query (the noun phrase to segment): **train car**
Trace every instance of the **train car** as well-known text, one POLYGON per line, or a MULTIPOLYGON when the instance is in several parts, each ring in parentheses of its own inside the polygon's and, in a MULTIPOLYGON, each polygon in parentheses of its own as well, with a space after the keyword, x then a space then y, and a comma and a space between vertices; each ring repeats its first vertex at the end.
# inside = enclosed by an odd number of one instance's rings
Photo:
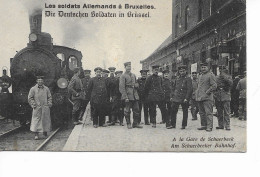
POLYGON ((29 17, 30 27, 29 42, 25 48, 17 52, 15 56, 10 59, 10 70, 12 82, 12 106, 12 117, 17 120, 19 120, 21 124, 24 124, 31 119, 32 108, 29 105, 27 99, 30 88, 36 84, 36 75, 44 75, 44 84, 49 87, 53 98, 53 106, 51 110, 52 123, 56 126, 58 126, 69 120, 70 110, 71 104, 68 100, 67 88, 69 79, 72 77, 73 69, 82 66, 82 55, 80 51, 63 46, 53 45, 53 40, 50 34, 41 31, 42 19, 42 12, 40 9, 34 11, 29 17))

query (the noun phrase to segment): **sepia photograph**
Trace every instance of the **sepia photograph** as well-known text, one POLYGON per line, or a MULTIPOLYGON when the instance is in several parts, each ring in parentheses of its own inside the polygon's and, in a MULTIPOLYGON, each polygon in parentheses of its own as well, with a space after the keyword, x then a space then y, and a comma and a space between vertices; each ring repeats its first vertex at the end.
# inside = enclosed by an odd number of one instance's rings
POLYGON ((245 0, 130 0, 107 0, 103 1, 87 0, 72 1, 68 0, 53 1, 49 0, 36 1, 30 0, 1 1, 0 12, 1 25, 0 32, 1 45, 0 76, 0 151, 103 152, 223 152, 247 153, 247 34, 246 11, 247 4, 245 0))

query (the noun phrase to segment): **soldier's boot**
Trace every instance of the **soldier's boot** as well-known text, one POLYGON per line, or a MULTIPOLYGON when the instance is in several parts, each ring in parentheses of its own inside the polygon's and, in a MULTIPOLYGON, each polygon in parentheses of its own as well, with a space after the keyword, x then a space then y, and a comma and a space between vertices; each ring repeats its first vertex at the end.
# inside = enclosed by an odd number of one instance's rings
POLYGON ((115 119, 116 119, 115 115, 111 115, 111 122, 106 125, 111 126, 115 125, 115 119))
POLYGON ((123 118, 125 117, 119 115, 120 126, 124 126, 123 122, 123 118))
POLYGON ((125 116, 127 124, 127 128, 130 129, 132 129, 130 117, 130 114, 129 116, 125 116))

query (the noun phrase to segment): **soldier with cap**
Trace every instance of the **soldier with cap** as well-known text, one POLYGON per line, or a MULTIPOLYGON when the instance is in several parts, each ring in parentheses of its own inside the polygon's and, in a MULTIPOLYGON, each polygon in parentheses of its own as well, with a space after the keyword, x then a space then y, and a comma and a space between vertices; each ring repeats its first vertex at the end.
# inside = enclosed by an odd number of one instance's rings
POLYGON ((246 109, 246 81, 247 83, 246 75, 246 71, 244 71, 244 78, 239 81, 236 88, 239 92, 239 120, 243 120, 241 119, 247 120, 246 113, 247 112, 246 109))
POLYGON ((215 104, 217 109, 218 127, 215 128, 218 129, 222 129, 226 128, 226 130, 230 130, 230 115, 229 117, 230 111, 230 105, 231 97, 230 90, 232 86, 233 82, 231 77, 228 73, 228 71, 225 66, 219 66, 219 70, 220 74, 216 77, 217 87, 217 88, 214 94, 215 100, 215 104))
MULTIPOLYGON (((91 72, 91 70, 84 70, 84 78, 81 79, 83 85, 83 89, 84 89, 86 95, 89 95, 88 90, 87 91, 89 81, 91 77, 90 78, 91 72)), ((80 120, 81 120, 83 115, 84 115, 85 110, 90 100, 86 97, 85 98, 82 102, 82 107, 83 107, 81 112, 80 115, 80 120)))
MULTIPOLYGON (((109 108, 110 106, 109 117, 109 124, 108 124, 109 126, 116 125, 114 124, 118 121, 116 116, 117 112, 117 103, 114 101, 113 96, 114 96, 115 99, 115 95, 111 96, 113 95, 110 95, 110 103, 109 108)), ((115 89, 116 89, 117 80, 118 80, 115 76, 115 72, 116 68, 114 67, 109 67, 108 69, 110 73, 110 76, 108 78, 109 82, 109 86, 110 92, 114 94, 116 93, 115 89)))
POLYGON ((161 111, 162 117, 162 121, 165 121, 167 118, 167 113, 163 108, 164 93, 162 85, 162 79, 159 75, 158 77, 159 67, 158 65, 154 65, 156 66, 152 66, 152 75, 148 77, 145 83, 145 89, 144 87, 145 93, 145 98, 147 101, 149 105, 149 113, 153 128, 156 128, 156 105, 158 105, 158 106, 161 111))
POLYGON ((205 130, 209 132, 211 132, 213 127, 213 92, 216 90, 217 86, 216 79, 215 75, 211 72, 209 70, 208 64, 206 63, 202 63, 201 66, 201 74, 198 78, 198 90, 197 88, 195 95, 197 103, 198 102, 200 118, 201 118, 201 127, 197 129, 200 130, 205 130))
POLYGON ((119 88, 120 92, 122 95, 121 99, 125 102, 124 114, 126 119, 128 129, 135 128, 143 128, 139 124, 141 118, 140 115, 138 100, 139 102, 139 96, 137 90, 138 85, 136 81, 136 76, 132 73, 131 72, 131 62, 127 62, 125 63, 124 64, 125 68, 125 72, 121 75, 119 83, 119 88), (131 128, 130 114, 131 112, 130 110, 132 107, 133 115, 133 124, 131 128))
POLYGON ((102 77, 107 78, 108 78, 109 72, 108 70, 104 69, 102 71, 102 77))
POLYGON ((47 132, 51 132, 51 125, 50 108, 52 105, 52 96, 50 91, 48 87, 44 85, 43 76, 37 76, 37 81, 36 79, 37 84, 31 88, 29 92, 28 99, 29 104, 33 109, 30 130, 35 133, 35 140, 39 140, 39 132, 42 132, 45 137, 47 137, 47 132))
POLYGON ((104 107, 106 107, 108 103, 109 99, 108 95, 109 89, 109 83, 107 79, 101 76, 102 70, 102 68, 98 67, 94 69, 96 76, 90 79, 87 90, 88 90, 89 96, 88 94, 88 99, 90 99, 90 103, 93 107, 93 124, 94 128, 97 128, 99 126, 105 127, 108 125, 106 125, 104 120, 105 118, 105 111, 104 107))
POLYGON ((171 111, 172 111, 170 120, 167 126, 168 129, 177 127, 176 126, 176 122, 177 114, 179 107, 179 105, 181 105, 183 112, 183 116, 182 125, 181 129, 185 129, 186 125, 187 127, 188 113, 189 101, 191 97, 192 93, 192 83, 191 78, 187 76, 187 66, 185 65, 183 65, 178 67, 178 72, 179 74, 175 80, 173 81, 171 91, 171 103, 172 101, 171 111))
POLYGON ((140 98, 139 101, 139 107, 140 115, 141 117, 141 112, 143 107, 144 115, 144 119, 145 125, 150 125, 149 121, 148 108, 148 104, 145 99, 145 93, 144 88, 147 77, 147 74, 148 70, 140 70, 141 76, 142 77, 137 80, 138 86, 138 94, 140 98))
POLYGON ((197 72, 193 71, 195 72, 192 72, 192 94, 190 102, 191 108, 192 121, 193 120, 197 120, 197 115, 199 111, 198 105, 196 100, 195 97, 195 93, 198 87, 198 85, 197 72))
POLYGON ((163 106, 162 108, 164 113, 165 111, 167 115, 166 117, 168 117, 160 123, 166 123, 169 119, 169 117, 171 113, 171 105, 170 96, 172 84, 171 80, 169 78, 169 70, 165 70, 162 72, 163 74, 162 86, 164 93, 164 95, 163 106))
POLYGON ((79 76, 80 76, 81 72, 81 68, 78 68, 78 67, 74 69, 74 75, 71 79, 69 83, 68 88, 69 93, 71 96, 71 98, 70 98, 73 104, 72 115, 72 117, 74 125, 77 125, 82 123, 81 120, 81 113, 83 110, 84 109, 82 105, 83 101, 85 98, 85 94, 82 82, 79 76))
MULTIPOLYGON (((122 126, 124 126, 123 122, 124 114, 124 105, 121 99, 121 95, 122 96, 119 90, 119 81, 121 74, 122 76, 123 71, 116 71, 115 74, 115 84, 112 90, 111 91, 111 96, 112 110, 111 114, 112 118, 112 121, 110 125, 115 125, 115 121, 118 120, 119 120, 119 124, 122 126)), ((111 82, 110 85, 111 87, 111 82)))
POLYGON ((232 115, 230 116, 237 118, 235 117, 239 117, 238 111, 239 109, 239 92, 236 88, 238 83, 240 80, 239 76, 238 75, 236 76, 235 77, 233 81, 233 84, 231 90, 231 103, 230 101, 231 113, 232 115))

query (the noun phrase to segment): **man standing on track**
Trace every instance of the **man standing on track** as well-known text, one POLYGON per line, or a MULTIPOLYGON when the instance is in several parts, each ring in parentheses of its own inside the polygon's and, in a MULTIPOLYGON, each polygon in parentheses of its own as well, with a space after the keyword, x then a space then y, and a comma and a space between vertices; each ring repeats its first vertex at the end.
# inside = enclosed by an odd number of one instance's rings
POLYGON ((47 132, 51 132, 51 125, 50 108, 52 105, 52 98, 51 93, 48 87, 43 84, 43 76, 37 76, 37 84, 29 90, 28 101, 30 105, 33 109, 32 118, 31 123, 30 130, 35 133, 35 140, 39 140, 39 132, 42 132, 45 137, 47 137, 47 132))

